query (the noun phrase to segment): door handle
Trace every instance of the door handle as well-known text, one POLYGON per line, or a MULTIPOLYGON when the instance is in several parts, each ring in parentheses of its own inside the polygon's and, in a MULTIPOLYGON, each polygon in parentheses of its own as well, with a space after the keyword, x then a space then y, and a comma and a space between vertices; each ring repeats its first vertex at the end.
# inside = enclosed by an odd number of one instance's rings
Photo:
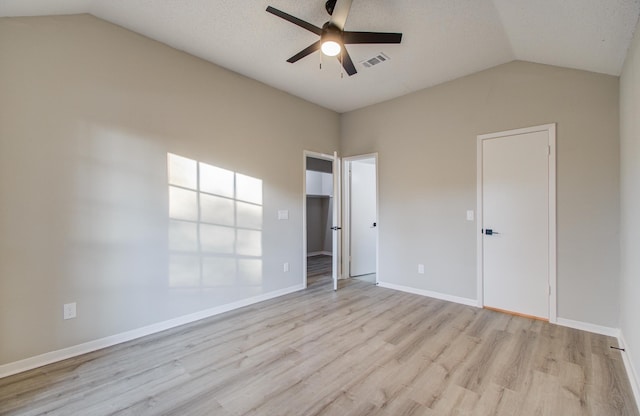
POLYGON ((331 230, 338 231, 336 230, 341 230, 341 227, 337 226, 333 226, 335 227, 331 227, 331 230))
POLYGON ((494 231, 491 229, 484 229, 484 234, 488 235, 501 234, 498 232, 494 231))

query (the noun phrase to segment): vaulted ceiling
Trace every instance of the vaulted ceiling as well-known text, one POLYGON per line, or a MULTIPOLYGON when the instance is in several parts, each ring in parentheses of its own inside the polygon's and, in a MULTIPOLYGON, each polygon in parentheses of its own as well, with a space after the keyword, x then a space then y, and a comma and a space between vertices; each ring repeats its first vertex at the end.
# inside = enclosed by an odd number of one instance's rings
POLYGON ((344 30, 403 32, 402 44, 396 45, 349 45, 348 49, 359 73, 350 77, 343 73, 337 59, 324 57, 321 71, 319 53, 312 54, 294 64, 286 63, 287 59, 317 40, 317 36, 265 11, 268 4, 320 27, 330 18, 324 7, 324 0, 301 1, 297 0, 0 0, 0 16, 26 16, 89 13, 289 93, 338 112, 345 112, 396 97, 514 60, 522 60, 615 75, 619 75, 640 13, 640 0, 354 0, 344 30), (382 53, 390 59, 367 69, 359 63, 382 53))

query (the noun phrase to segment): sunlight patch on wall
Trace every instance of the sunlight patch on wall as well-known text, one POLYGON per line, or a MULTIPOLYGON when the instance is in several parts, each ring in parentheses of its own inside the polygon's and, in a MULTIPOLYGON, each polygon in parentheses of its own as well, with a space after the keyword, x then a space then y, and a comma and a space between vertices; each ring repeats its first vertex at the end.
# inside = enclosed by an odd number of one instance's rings
POLYGON ((262 282, 262 232, 263 218, 262 195, 262 180, 173 154, 168 152, 169 219, 170 286, 175 288, 249 286, 260 286, 262 282))

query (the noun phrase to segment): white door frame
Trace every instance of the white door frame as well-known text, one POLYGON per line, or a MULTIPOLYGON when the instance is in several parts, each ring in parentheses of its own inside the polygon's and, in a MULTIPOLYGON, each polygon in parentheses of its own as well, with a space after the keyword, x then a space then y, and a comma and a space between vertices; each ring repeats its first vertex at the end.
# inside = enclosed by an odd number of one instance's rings
POLYGON ((548 124, 482 135, 477 135, 477 287, 478 307, 484 307, 483 288, 483 237, 482 233, 483 227, 483 185, 483 141, 489 139, 544 131, 548 133, 549 140, 548 187, 549 196, 548 201, 548 221, 549 275, 549 323, 557 323, 557 256, 556 249, 557 245, 556 224, 556 123, 548 124))
POLYGON ((343 245, 342 270, 345 278, 350 278, 350 251, 351 243, 350 239, 351 189, 349 170, 351 162, 366 159, 375 159, 376 197, 376 251, 376 264, 375 268, 376 280, 376 286, 379 281, 379 230, 379 192, 378 169, 378 152, 348 157, 343 157, 343 167, 342 171, 343 187, 343 216, 342 220, 343 226, 343 245))
MULTIPOLYGON (((306 190, 307 186, 306 182, 307 160, 308 157, 325 160, 333 162, 335 160, 334 155, 325 154, 306 150, 303 150, 303 169, 302 173, 303 177, 303 206, 302 215, 303 225, 302 244, 303 248, 302 253, 303 258, 302 261, 303 274, 302 272, 303 283, 303 287, 307 289, 307 192, 306 190)), ((332 247, 334 253, 335 255, 336 247, 332 247)), ((331 173, 335 178, 335 171, 331 173)), ((338 269, 338 277, 340 277, 340 272, 338 269)))

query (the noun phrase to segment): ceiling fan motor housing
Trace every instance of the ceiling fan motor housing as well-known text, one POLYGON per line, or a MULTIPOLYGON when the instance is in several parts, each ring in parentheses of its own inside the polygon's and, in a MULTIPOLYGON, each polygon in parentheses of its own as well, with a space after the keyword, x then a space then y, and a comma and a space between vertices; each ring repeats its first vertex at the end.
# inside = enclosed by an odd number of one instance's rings
POLYGON ((333 41, 337 42, 342 45, 343 44, 342 37, 342 30, 341 30, 330 22, 327 22, 323 25, 321 38, 322 42, 333 41))

